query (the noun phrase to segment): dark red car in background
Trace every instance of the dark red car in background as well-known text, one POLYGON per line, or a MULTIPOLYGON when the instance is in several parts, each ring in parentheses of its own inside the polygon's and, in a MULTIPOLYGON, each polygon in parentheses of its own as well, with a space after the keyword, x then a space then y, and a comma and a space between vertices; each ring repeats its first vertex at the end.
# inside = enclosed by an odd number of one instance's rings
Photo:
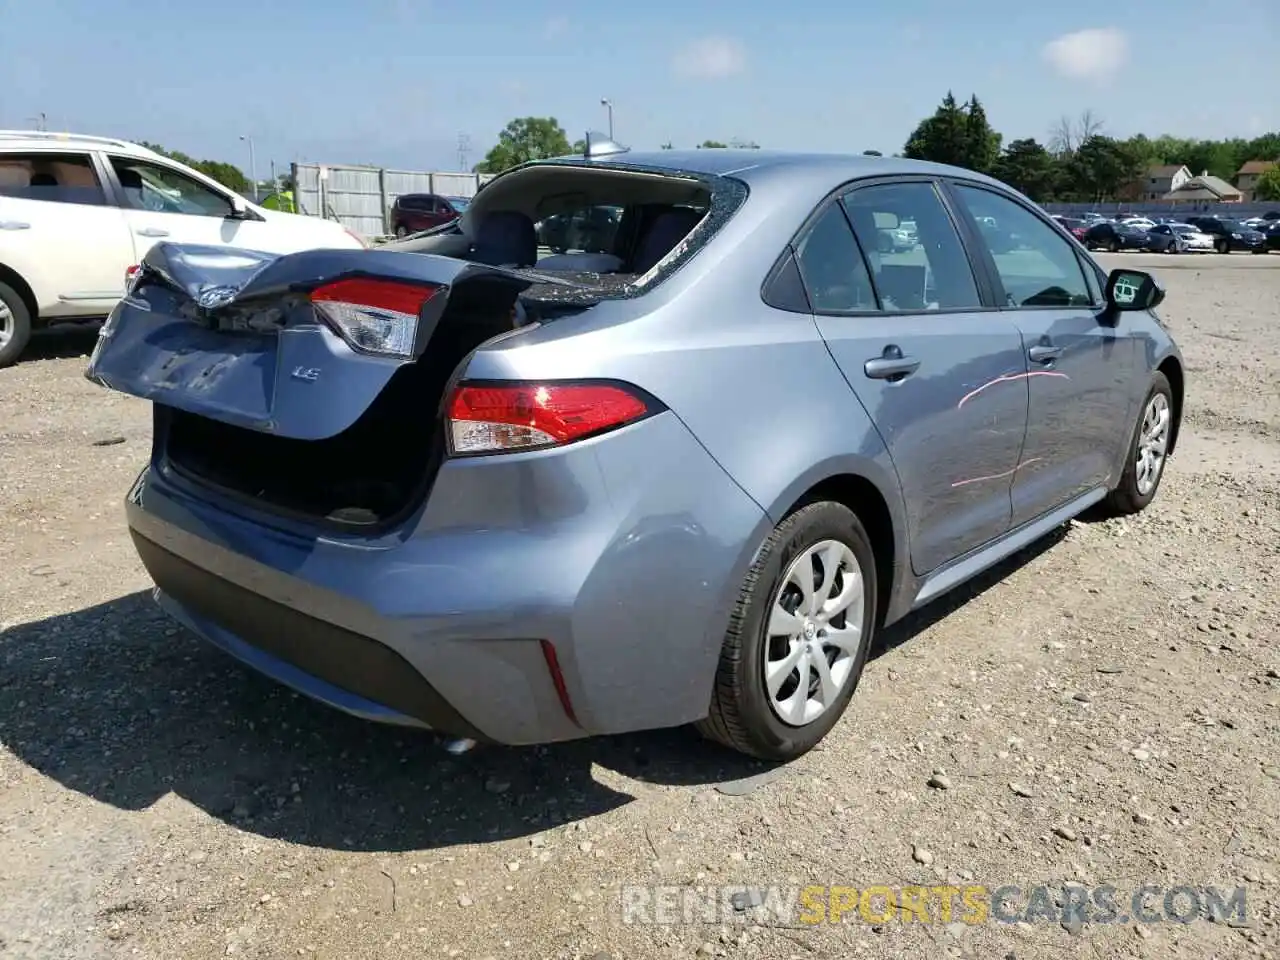
POLYGON ((417 193, 401 195, 395 199, 390 212, 390 229, 396 236, 401 237, 447 223, 457 218, 468 205, 469 199, 417 193))

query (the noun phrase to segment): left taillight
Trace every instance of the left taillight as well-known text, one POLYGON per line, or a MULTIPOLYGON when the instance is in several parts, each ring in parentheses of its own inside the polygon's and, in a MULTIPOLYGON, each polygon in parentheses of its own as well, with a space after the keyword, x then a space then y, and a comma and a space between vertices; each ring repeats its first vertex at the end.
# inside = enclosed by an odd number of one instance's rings
POLYGON ((421 285, 370 278, 350 278, 323 285, 310 292, 310 299, 318 314, 355 349, 374 354, 407 359, 413 356, 421 312, 424 305, 442 290, 441 286, 421 285))
POLYGON ((450 453, 459 456, 488 454, 559 447, 633 423, 660 411, 661 405, 634 388, 619 383, 464 383, 456 387, 447 408, 450 453))

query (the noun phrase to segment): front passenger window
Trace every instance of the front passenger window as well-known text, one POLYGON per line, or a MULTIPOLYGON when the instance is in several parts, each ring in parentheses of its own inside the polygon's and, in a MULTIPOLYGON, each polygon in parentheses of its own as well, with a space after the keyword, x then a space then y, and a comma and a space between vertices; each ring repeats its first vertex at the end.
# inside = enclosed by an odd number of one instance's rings
POLYGON ((976 222, 995 264, 1008 307, 1087 307, 1094 303, 1074 247, 1050 226, 1019 203, 986 189, 960 185, 954 188, 963 205, 976 222))
POLYGON ((798 245, 797 262, 814 312, 866 312, 878 310, 878 306, 864 261, 847 219, 838 204, 829 205, 798 245))
POLYGON ((111 163, 121 184, 128 204, 134 209, 154 212, 199 215, 223 218, 230 216, 233 211, 230 199, 169 167, 142 161, 113 157, 111 163))

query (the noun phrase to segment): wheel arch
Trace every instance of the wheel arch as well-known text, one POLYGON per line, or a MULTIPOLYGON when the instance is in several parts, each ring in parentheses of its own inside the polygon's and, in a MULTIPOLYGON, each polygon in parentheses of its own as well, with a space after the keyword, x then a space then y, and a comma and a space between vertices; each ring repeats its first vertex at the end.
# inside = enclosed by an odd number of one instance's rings
POLYGON ((0 263, 0 282, 9 286, 17 292, 28 312, 33 327, 39 319, 39 310, 37 301, 31 287, 19 273, 3 263, 0 263))
POLYGON ((1170 385, 1174 407, 1174 415, 1169 444, 1168 454, 1172 454, 1175 450, 1180 431, 1183 410, 1185 391, 1185 380, 1184 371, 1181 363, 1176 356, 1170 355, 1163 359, 1158 365, 1157 370, 1164 374, 1170 385))
POLYGON ((878 485, 862 473, 842 472, 827 475, 813 482, 784 509, 775 514, 779 520, 813 502, 830 501, 842 504, 857 515, 865 528, 872 545, 876 565, 877 587, 877 626, 883 625, 895 594, 895 590, 903 581, 903 568, 908 552, 900 512, 896 517, 888 499, 878 485))

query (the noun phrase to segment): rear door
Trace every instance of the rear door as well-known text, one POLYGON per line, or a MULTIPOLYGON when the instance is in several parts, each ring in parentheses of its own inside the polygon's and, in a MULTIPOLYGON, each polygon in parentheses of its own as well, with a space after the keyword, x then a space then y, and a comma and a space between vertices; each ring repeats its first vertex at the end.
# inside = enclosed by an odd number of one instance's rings
POLYGON ((439 256, 371 250, 317 250, 277 257, 240 250, 161 243, 150 251, 130 290, 103 326, 85 376, 112 389, 230 424, 280 436, 309 440, 331 437, 353 424, 401 367, 424 354, 454 292, 463 284, 486 284, 467 295, 467 321, 486 339, 511 328, 511 310, 519 292, 532 282, 511 271, 439 256))
POLYGON ((972 269, 951 216, 935 184, 927 179, 892 179, 860 185, 826 204, 798 245, 798 260, 819 328, 833 356, 886 443, 898 473, 908 512, 912 567, 924 574, 1006 533, 1011 521, 1010 484, 1016 471, 1026 425, 1027 403, 1021 335, 1009 318, 984 303, 983 286, 972 269), (908 219, 916 225, 919 246, 896 254, 879 252, 892 247, 891 230, 908 219))
POLYGON ((123 294, 126 269, 134 262, 128 228, 122 211, 112 204, 92 155, 86 151, 0 152, 0 261, 22 276, 35 292, 41 315, 48 317, 105 315, 123 294))
POLYGON ((1093 489, 1109 484, 1131 434, 1133 389, 1136 357, 1130 315, 1105 311, 1096 274, 1091 283, 1077 249, 1039 214, 1013 197, 988 186, 951 183, 958 208, 967 215, 996 218, 1008 242, 981 247, 1008 322, 1016 324, 1027 346, 1027 388, 1029 395, 1029 421, 1021 465, 1013 485, 1013 523, 1017 525, 1033 519, 1093 489))

